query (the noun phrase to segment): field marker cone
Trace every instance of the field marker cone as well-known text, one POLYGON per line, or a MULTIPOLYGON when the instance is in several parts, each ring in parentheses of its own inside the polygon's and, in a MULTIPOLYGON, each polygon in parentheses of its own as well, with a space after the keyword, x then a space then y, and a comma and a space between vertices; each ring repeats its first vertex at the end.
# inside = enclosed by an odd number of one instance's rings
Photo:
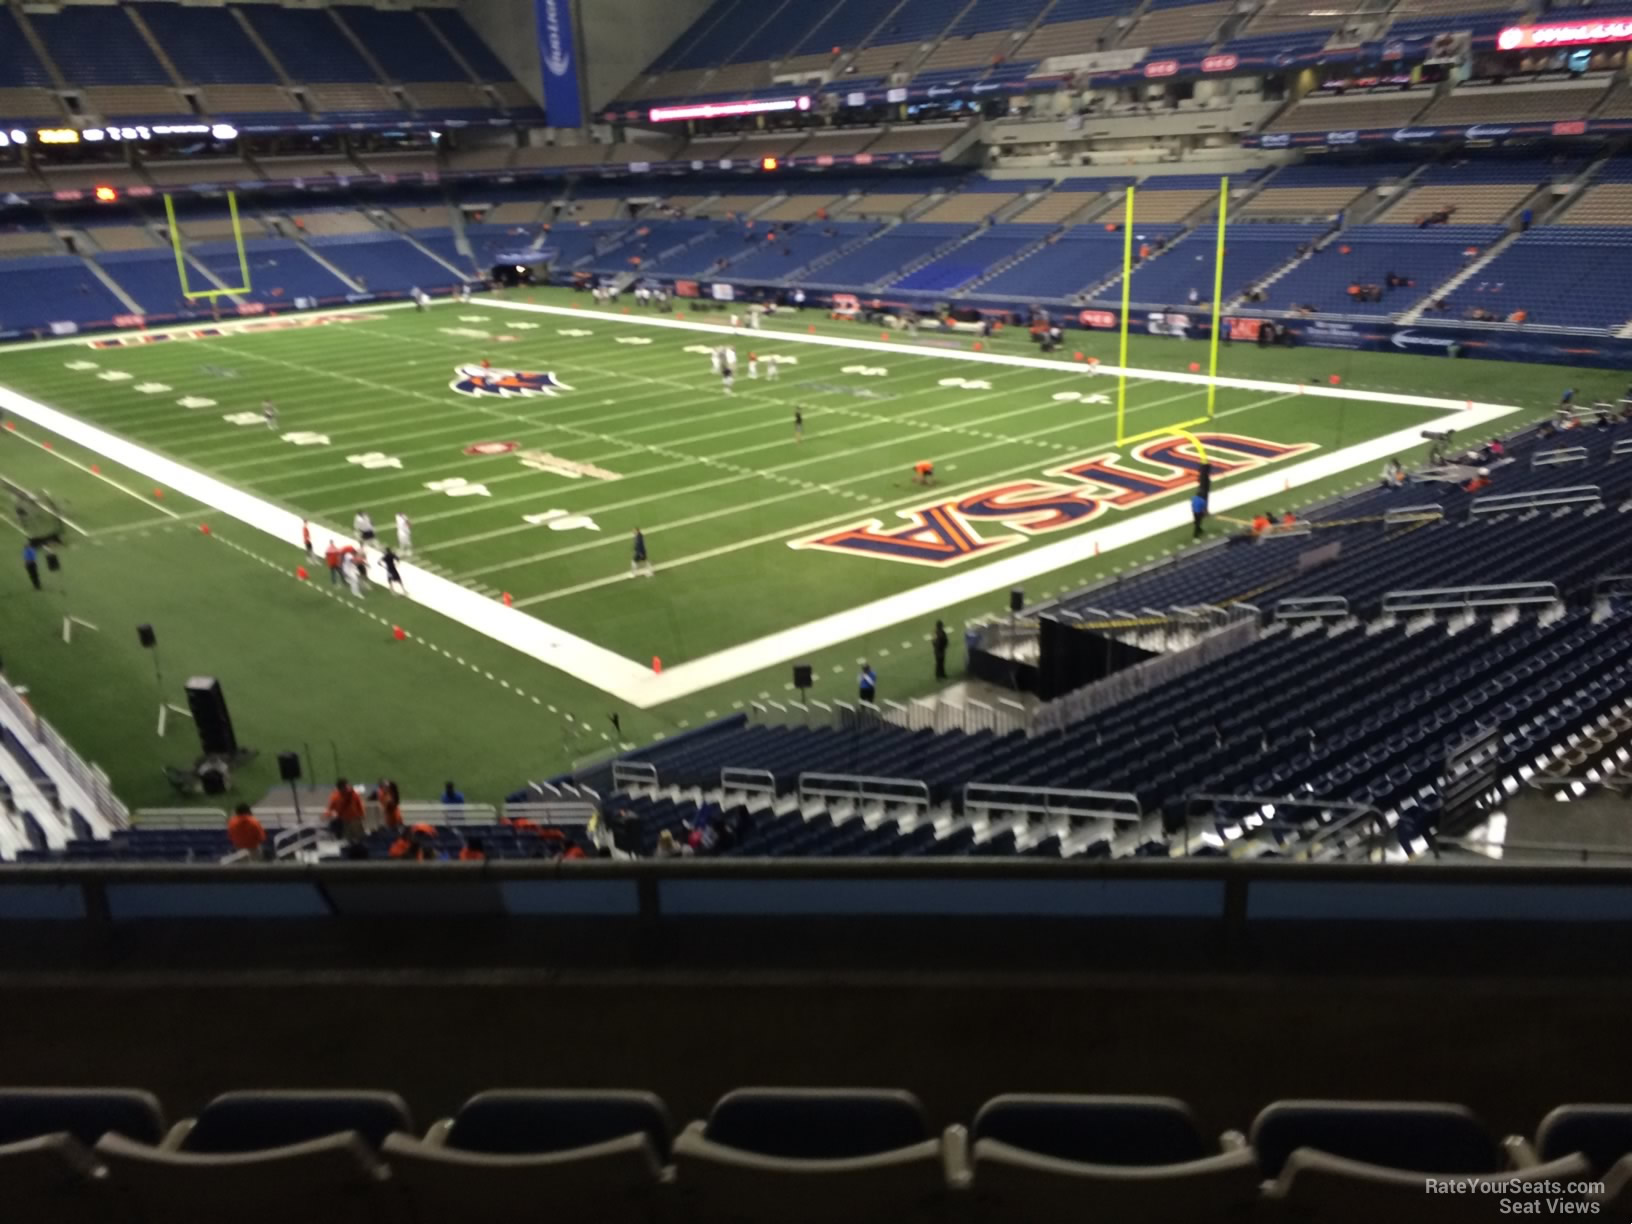
POLYGON ((154 498, 158 500, 162 500, 164 494, 162 488, 156 487, 153 491, 154 498))
POLYGON ((47 440, 43 440, 41 444, 42 448, 48 451, 53 450, 53 445, 51 441, 47 440))
POLYGON ((1192 373, 1199 373, 1200 369, 1200 363, 1196 361, 1189 362, 1189 371, 1192 373))
POLYGON ((882 331, 880 334, 880 340, 888 342, 891 339, 889 331, 882 331))
POLYGON ((90 468, 91 474, 100 474, 100 466, 96 464, 91 464, 90 468))
POLYGON ((1337 374, 1333 374, 1329 376, 1329 383, 1333 386, 1341 385, 1341 376, 1337 374))
POLYGON ((201 523, 199 527, 201 534, 207 535, 211 535, 211 527, 206 523, 201 523))
POLYGON ((1085 354, 1079 350, 1073 353, 1073 360, 1080 362, 1085 360, 1085 354))
POLYGON ((407 635, 400 625, 393 625, 392 630, 394 640, 400 642, 405 640, 407 635))
POLYGON ((652 669, 655 674, 661 674, 662 670, 662 662, 660 657, 654 655, 652 659, 652 669))
POLYGON ((673 316, 677 319, 685 319, 685 314, 681 311, 675 311, 673 316))
POLYGON ((302 565, 296 567, 295 574, 298 580, 305 581, 309 580, 309 574, 306 568, 302 565))
POLYGON ((15 431, 15 424, 11 421, 7 420, 5 423, 5 428, 9 431, 15 431))
POLYGON ((809 324, 811 325, 807 325, 807 334, 815 335, 815 328, 813 324, 809 324))
POLYGON ((977 352, 984 350, 982 342, 977 340, 973 342, 972 349, 977 352))
POLYGON ((502 598, 504 606, 508 607, 512 606, 512 596, 510 592, 504 592, 502 598))

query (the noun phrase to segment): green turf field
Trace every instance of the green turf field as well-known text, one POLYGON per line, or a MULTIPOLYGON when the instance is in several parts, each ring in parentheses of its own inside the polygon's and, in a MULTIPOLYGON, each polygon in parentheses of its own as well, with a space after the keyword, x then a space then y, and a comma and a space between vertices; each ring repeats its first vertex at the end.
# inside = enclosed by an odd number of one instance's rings
MULTIPOLYGON (((0 352, 0 382, 311 517, 318 543, 366 507, 388 542, 394 512, 415 519, 415 560, 642 664, 656 654, 670 666, 945 576, 945 569, 788 544, 878 519, 891 529, 907 523, 895 512, 1031 479, 1069 461, 1116 451, 1111 408, 1079 397, 1115 393, 1112 378, 951 361, 928 339, 879 355, 776 340, 778 326, 877 336, 812 314, 740 339, 737 394, 726 399, 700 346, 716 338, 626 325, 616 310, 569 318, 445 304, 425 314, 388 310, 353 322, 105 350, 79 343, 0 352), (496 367, 550 373, 569 389, 552 396, 470 396, 451 389, 459 368, 486 358, 496 367), (629 532, 638 524, 646 535, 657 578, 629 580, 629 532), (748 350, 788 358, 775 382, 745 378, 748 350), (928 494, 908 482, 912 463, 934 458, 942 485, 928 494), (278 430, 259 419, 264 399, 279 405, 278 430), (804 411, 804 442, 793 439, 794 407, 804 411), (560 461, 598 471, 565 476, 560 461)), ((165 798, 157 764, 188 757, 183 733, 155 741, 153 662, 135 645, 134 624, 156 623, 171 689, 193 671, 222 676, 243 738, 266 751, 328 742, 354 774, 392 773, 421 795, 450 774, 484 800, 620 742, 605 718, 616 706, 593 688, 381 591, 362 602, 292 577, 298 550, 174 497, 155 502, 151 482, 27 425, 0 438, 0 477, 53 492, 79 530, 56 590, 38 599, 15 564, 0 568, 8 671, 138 804, 165 798), (65 611, 99 626, 61 644, 65 611), (415 636, 394 643, 394 622, 415 636)), ((1620 390, 1614 374, 1404 356, 1235 348, 1224 351, 1223 374, 1457 396, 1548 407, 1565 384, 1586 398, 1620 390)), ((1216 428, 1270 442, 1333 449, 1437 418, 1428 410, 1221 390, 1216 428)), ((847 696, 858 657, 879 664, 885 696, 904 698, 933 688, 924 623, 885 626, 811 657, 831 696, 847 696)), ((622 742, 643 742, 786 689, 786 660, 644 714, 621 708, 622 742)), ((1130 431, 1197 417, 1202 392, 1167 382, 1131 382, 1130 431)), ((1181 545, 1189 532, 1171 532, 1138 549, 1042 576, 1028 590, 1040 598, 1181 545)), ((1206 359, 1201 344, 1135 339, 1133 364, 1159 370, 1206 359)), ((944 609, 949 625, 997 609, 1002 594, 991 592, 944 609)), ((1303 502, 1372 477, 1369 469, 1296 491, 1303 502)), ((999 338, 994 352, 1031 352, 1026 337, 999 338)), ((587 297, 539 292, 540 302, 587 304, 587 297)), ((1060 537, 1021 537, 1004 557, 1060 537)), ((1110 359, 1115 338, 1095 337, 1089 350, 1110 359)), ((242 784, 265 788, 264 762, 242 784)))

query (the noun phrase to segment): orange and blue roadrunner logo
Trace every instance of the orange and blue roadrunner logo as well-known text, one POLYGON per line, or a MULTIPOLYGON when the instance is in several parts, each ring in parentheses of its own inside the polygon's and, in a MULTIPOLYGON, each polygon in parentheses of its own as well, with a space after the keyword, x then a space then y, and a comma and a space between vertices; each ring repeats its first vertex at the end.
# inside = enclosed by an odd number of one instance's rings
POLYGON ((486 367, 476 364, 467 364, 456 367, 454 379, 449 384, 451 389, 462 394, 477 396, 491 395, 500 397, 546 395, 550 396, 573 389, 561 382, 550 372, 529 372, 486 367))

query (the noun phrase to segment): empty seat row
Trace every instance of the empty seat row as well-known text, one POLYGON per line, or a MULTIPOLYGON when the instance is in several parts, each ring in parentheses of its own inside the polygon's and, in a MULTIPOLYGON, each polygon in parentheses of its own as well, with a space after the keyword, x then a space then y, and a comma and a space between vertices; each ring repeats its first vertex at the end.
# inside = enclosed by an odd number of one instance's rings
POLYGON ((539 1220, 628 1224, 659 1219, 830 1224, 967 1219, 1015 1224, 1087 1220, 1137 1224, 1286 1219, 1331 1224, 1383 1219, 1484 1220, 1494 1208, 1484 1193, 1438 1199, 1424 1215, 1428 1179, 1500 1179, 1509 1202, 1550 1201, 1620 1220, 1632 1202, 1632 1105, 1566 1105, 1546 1115, 1533 1138, 1499 1141, 1469 1109, 1452 1104, 1291 1100, 1265 1107, 1248 1130, 1210 1138, 1182 1100, 1142 1096, 1003 1095, 984 1104, 969 1125, 933 1130, 918 1099, 899 1090, 750 1088, 729 1093, 677 1135, 664 1102, 646 1091, 485 1091, 419 1136, 401 1097, 385 1092, 277 1091, 227 1093, 168 1129, 158 1100, 136 1089, 0 1089, 0 1167, 9 1218, 55 1224, 151 1224, 199 1221, 403 1224, 456 1220, 500 1224, 539 1220))

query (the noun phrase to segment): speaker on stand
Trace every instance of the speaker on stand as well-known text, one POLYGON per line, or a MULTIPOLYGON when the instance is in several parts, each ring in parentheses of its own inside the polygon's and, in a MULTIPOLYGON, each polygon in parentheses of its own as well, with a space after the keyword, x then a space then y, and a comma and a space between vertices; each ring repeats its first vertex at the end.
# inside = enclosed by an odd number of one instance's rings
POLYGON ((805 708, 805 721, 809 722, 809 710, 807 694, 813 683, 812 665, 806 663, 793 665, 793 685, 798 692, 800 702, 805 708))
POLYGON ((144 623, 136 626, 140 646, 152 652, 158 701, 157 735, 161 738, 165 736, 170 708, 164 697, 164 685, 161 662, 157 647, 156 633, 151 623, 144 623))
POLYGON ((297 784, 302 776, 301 762, 298 753, 285 751, 278 754, 279 778, 290 783, 297 825, 301 824, 301 809, 297 784))

